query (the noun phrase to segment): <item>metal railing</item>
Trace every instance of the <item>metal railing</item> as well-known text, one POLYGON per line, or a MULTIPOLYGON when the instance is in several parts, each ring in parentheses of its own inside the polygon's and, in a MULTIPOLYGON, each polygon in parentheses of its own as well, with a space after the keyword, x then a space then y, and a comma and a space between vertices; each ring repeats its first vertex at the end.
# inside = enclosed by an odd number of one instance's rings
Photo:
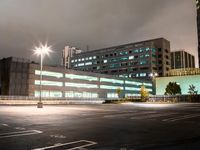
MULTIPOLYGON (((57 97, 53 98, 47 97, 43 97, 42 100, 70 100, 85 101, 102 101, 105 99, 101 98, 69 98, 57 97)), ((0 100, 39 100, 39 97, 29 96, 0 96, 0 100)))

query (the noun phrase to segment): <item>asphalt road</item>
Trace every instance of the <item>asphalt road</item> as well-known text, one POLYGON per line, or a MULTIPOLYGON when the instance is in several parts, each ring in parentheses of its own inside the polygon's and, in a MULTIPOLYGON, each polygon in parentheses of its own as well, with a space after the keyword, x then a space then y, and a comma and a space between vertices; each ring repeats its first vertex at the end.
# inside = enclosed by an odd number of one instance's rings
POLYGON ((0 150, 28 150, 32 149, 43 150, 58 150, 62 149, 75 150, 81 149, 82 150, 90 149, 105 150, 177 150, 196 150, 200 149, 200 104, 145 104, 137 103, 135 104, 107 105, 76 105, 54 106, 46 106, 42 109, 39 109, 34 106, 0 106, 0 150))

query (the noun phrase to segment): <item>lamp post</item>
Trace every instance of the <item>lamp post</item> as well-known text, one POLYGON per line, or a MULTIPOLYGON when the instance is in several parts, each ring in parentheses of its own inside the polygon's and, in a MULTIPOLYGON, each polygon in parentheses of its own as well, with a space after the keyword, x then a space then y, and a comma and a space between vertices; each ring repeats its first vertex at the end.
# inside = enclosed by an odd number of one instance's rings
POLYGON ((158 75, 158 73, 154 72, 153 72, 148 75, 152 78, 153 90, 153 94, 156 94, 156 80, 155 79, 158 75))
POLYGON ((43 62, 44 56, 47 55, 49 56, 49 53, 52 52, 51 47, 52 46, 47 46, 47 44, 44 45, 40 43, 40 46, 39 47, 35 47, 34 51, 33 49, 35 55, 40 56, 40 91, 39 102, 37 104, 37 108, 43 108, 42 97, 42 78, 43 62))

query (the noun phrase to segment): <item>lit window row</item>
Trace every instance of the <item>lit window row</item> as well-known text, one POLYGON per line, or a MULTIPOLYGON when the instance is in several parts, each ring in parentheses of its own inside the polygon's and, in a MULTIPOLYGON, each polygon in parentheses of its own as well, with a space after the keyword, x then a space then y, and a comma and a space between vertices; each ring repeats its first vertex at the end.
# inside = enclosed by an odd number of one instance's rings
MULTIPOLYGON (((50 71, 42 71, 42 76, 47 76, 60 78, 63 77, 63 73, 54 72, 50 71)), ((35 74, 38 75, 40 75, 40 71, 39 70, 35 70, 35 74)))
POLYGON ((152 86, 152 83, 143 83, 144 86, 152 86))
POLYGON ((114 86, 104 85, 100 85, 100 88, 103 89, 111 89, 115 90, 119 88, 123 90, 123 87, 121 86, 114 86))
POLYGON ((65 86, 67 87, 71 87, 82 88, 97 88, 99 87, 95 84, 91 84, 81 83, 77 83, 65 82, 65 86))
POLYGON ((65 93, 65 97, 72 98, 98 98, 99 97, 98 93, 90 92, 80 92, 70 91, 66 91, 65 93))
POLYGON ((125 81, 125 84, 135 85, 139 85, 138 86, 143 84, 139 82, 129 81, 125 81))
MULTIPOLYGON (((59 86, 59 87, 63 86, 63 82, 59 82, 53 81, 42 80, 41 83, 41 85, 52 86, 59 86)), ((40 85, 40 80, 35 80, 35 85, 40 85)))
POLYGON ((98 81, 98 78, 97 77, 87 76, 82 75, 70 74, 65 74, 65 78, 74 79, 84 80, 91 81, 98 81))
POLYGON ((140 88, 129 87, 125 87, 125 90, 134 91, 140 91, 140 88))
POLYGON ((137 96, 140 96, 140 94, 138 94, 127 93, 126 92, 125 97, 137 96))
POLYGON ((152 89, 147 88, 146 87, 147 91, 152 92, 152 89))
MULTIPOLYGON (((48 97, 53 98, 58 97, 62 97, 62 92, 58 91, 51 91, 43 90, 41 93, 42 97, 48 97)), ((35 91, 34 96, 36 97, 40 97, 40 91, 35 91)))
POLYGON ((72 63, 77 62, 85 61, 89 60, 96 59, 96 56, 89 56, 91 57, 82 58, 71 60, 72 63))
POLYGON ((123 80, 119 80, 107 78, 100 78, 100 82, 104 82, 115 83, 124 84, 124 81, 123 80))

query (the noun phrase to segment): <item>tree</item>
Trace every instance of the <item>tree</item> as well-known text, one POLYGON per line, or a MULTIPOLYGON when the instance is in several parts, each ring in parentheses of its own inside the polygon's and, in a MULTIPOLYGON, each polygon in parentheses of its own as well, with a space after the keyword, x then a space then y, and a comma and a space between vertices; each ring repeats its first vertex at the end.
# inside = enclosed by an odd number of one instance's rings
POLYGON ((195 86, 192 84, 193 85, 189 85, 188 93, 190 94, 189 97, 189 99, 191 102, 195 100, 195 96, 197 95, 198 91, 197 91, 195 86))
POLYGON ((197 91, 195 86, 192 84, 193 85, 189 85, 188 93, 191 95, 197 95, 198 91, 197 91))
POLYGON ((147 90, 144 85, 142 85, 140 91, 141 99, 142 101, 146 101, 147 100, 149 96, 149 92, 147 90))
POLYGON ((116 92, 118 96, 119 99, 120 96, 120 92, 121 94, 122 90, 121 88, 117 88, 116 91, 116 92))
POLYGON ((165 95, 174 95, 181 94, 181 90, 180 85, 175 82, 169 82, 169 83, 166 88, 165 91, 165 95))

